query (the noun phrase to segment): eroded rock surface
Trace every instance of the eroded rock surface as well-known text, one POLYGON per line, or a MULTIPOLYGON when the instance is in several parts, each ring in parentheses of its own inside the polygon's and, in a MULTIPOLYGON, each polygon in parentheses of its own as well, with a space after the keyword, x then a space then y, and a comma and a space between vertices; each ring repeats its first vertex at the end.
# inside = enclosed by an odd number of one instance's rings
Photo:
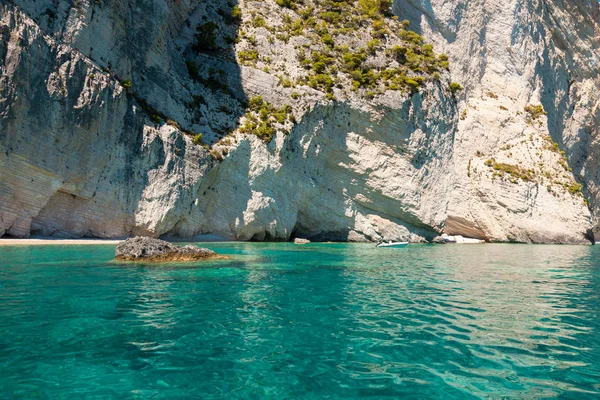
POLYGON ((133 237, 119 243, 116 248, 115 253, 115 259, 122 261, 146 261, 155 262, 186 261, 199 260, 219 257, 214 251, 204 248, 199 248, 193 245, 179 246, 172 245, 171 243, 158 239, 146 237, 133 237))

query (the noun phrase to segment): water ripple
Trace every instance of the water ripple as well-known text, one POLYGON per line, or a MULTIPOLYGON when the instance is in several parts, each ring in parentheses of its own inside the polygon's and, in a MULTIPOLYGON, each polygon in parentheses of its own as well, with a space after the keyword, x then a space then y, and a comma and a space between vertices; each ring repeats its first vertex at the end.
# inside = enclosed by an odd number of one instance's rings
POLYGON ((186 398, 319 398, 542 398, 546 397, 595 398, 600 394, 600 265, 597 247, 522 246, 516 245, 470 246, 411 246, 400 251, 382 251, 366 245, 331 245, 245 244, 228 243, 212 246, 234 259, 196 265, 143 266, 121 265, 110 262, 113 247, 3 248, 0 282, 0 398, 66 398, 74 396, 106 398, 186 398))

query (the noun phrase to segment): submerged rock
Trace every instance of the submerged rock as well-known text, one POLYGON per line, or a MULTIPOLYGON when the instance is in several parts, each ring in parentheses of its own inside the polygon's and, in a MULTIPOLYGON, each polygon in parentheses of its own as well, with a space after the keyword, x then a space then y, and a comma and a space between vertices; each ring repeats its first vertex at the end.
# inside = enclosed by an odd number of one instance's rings
POLYGON ((436 244, 446 244, 446 242, 442 236, 436 236, 431 242, 431 243, 436 244))
POLYGON ((134 237, 119 243, 115 249, 115 260, 132 261, 187 261, 213 258, 219 256, 214 251, 204 248, 199 248, 192 245, 180 246, 175 246, 168 242, 158 239, 147 237, 134 237))

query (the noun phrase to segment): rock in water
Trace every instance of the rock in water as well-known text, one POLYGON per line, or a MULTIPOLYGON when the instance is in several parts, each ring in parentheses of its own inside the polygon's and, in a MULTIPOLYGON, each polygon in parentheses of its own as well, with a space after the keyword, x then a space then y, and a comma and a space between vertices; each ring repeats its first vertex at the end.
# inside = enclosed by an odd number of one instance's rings
POLYGON ((446 242, 442 236, 436 236, 431 242, 431 243, 436 244, 446 244, 446 242))
POLYGON ((188 261, 213 258, 218 256, 214 251, 204 248, 199 248, 192 245, 180 246, 175 246, 168 242, 158 239, 147 237, 134 237, 119 243, 116 248, 115 253, 115 259, 123 261, 188 261))

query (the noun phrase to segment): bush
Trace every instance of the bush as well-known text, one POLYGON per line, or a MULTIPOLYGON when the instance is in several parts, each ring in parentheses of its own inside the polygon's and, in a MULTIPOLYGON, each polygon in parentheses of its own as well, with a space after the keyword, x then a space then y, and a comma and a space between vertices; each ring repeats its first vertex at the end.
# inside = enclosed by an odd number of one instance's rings
POLYGON ((418 91, 420 86, 418 82, 415 80, 411 78, 406 78, 404 81, 407 86, 412 90, 414 91, 418 91))
POLYGON ((367 44, 367 52, 370 54, 375 54, 377 47, 380 46, 380 41, 377 39, 372 39, 374 40, 370 40, 367 44))
POLYGON ((264 122, 257 126, 254 132, 256 136, 257 136, 263 140, 263 141, 268 142, 271 140, 276 132, 275 128, 274 128, 270 125, 264 122))
POLYGON ((217 24, 211 21, 202 24, 197 26, 196 44, 195 47, 197 51, 214 51, 217 47, 216 43, 217 37, 215 32, 218 28, 217 24))
POLYGON ((377 20, 373 22, 372 26, 373 32, 373 36, 376 38, 382 38, 386 35, 388 34, 388 30, 387 30, 384 22, 379 20, 377 20))
POLYGON ((262 96, 255 96, 250 99, 248 103, 248 108, 253 111, 258 112, 263 105, 264 103, 262 96))
POLYGON ((237 5, 232 8, 231 13, 230 15, 232 20, 238 22, 238 23, 241 22, 242 18, 242 12, 239 6, 238 7, 237 5))
POLYGON ((400 63, 403 64, 406 60, 406 56, 408 49, 405 47, 396 45, 391 49, 391 53, 394 58, 400 63))
POLYGON ((312 68, 314 72, 318 74, 324 72, 326 68, 326 67, 325 63, 321 61, 318 61, 314 63, 312 68))
POLYGON ((266 25, 266 22, 264 18, 259 16, 255 18, 254 18, 252 22, 252 26, 256 28, 263 27, 267 26, 266 25))
POLYGON ((203 143, 203 135, 200 133, 198 133, 193 136, 192 142, 197 145, 202 145, 203 143))
POLYGON ((528 105, 524 107, 525 112, 528 114, 529 119, 534 120, 536 120, 543 115, 547 115, 547 112, 546 112, 541 104, 537 104, 539 105, 528 105))
POLYGON ((334 84, 334 82, 331 76, 323 74, 317 74, 309 77, 308 85, 315 89, 323 89, 327 92, 331 91, 334 84))
POLYGON ((131 80, 127 79, 123 81, 122 80, 121 86, 122 84, 122 87, 128 90, 129 89, 132 87, 131 80))
POLYGON ((276 0, 276 2, 279 6, 284 7, 290 9, 294 9, 296 6, 294 1, 292 0, 276 0))
POLYGON ((424 56, 429 57, 434 57, 433 46, 430 44, 424 44, 421 46, 421 50, 424 56))
POLYGON ((392 0, 358 0, 358 10, 362 16, 369 17, 375 19, 379 19, 382 15, 387 16, 391 14, 391 10, 392 0))
POLYGON ((199 70, 196 64, 192 61, 189 61, 189 60, 185 62, 188 72, 191 78, 195 80, 198 80, 200 76, 199 75, 199 70))
POLYGON ((289 88, 293 86, 293 84, 291 80, 287 77, 280 76, 279 79, 279 85, 284 87, 285 88, 289 88))
POLYGON ((575 183, 575 182, 568 186, 568 190, 571 195, 581 195, 582 193, 583 185, 578 183, 575 183))
POLYGON ((243 50, 238 52, 238 56, 241 62, 243 63, 247 63, 252 61, 256 61, 258 58, 258 52, 255 50, 251 50, 245 51, 243 50))
POLYGON ((452 94, 455 95, 456 95, 456 93, 462 90, 463 90, 463 88, 459 83, 455 82, 451 82, 449 86, 449 88, 452 94))
POLYGON ((321 36, 323 43, 331 48, 333 48, 335 43, 333 38, 330 34, 326 33, 321 36))
POLYGON ((378 4, 379 12, 384 15, 387 16, 391 15, 392 0, 378 0, 378 4))
POLYGON ((335 24, 339 23, 341 16, 342 15, 338 12, 334 11, 327 11, 329 12, 325 12, 320 15, 320 18, 327 22, 331 24, 335 24))
POLYGON ((424 38, 418 34, 412 31, 403 30, 399 32, 399 37, 405 41, 420 46, 424 40, 424 38))
POLYGON ((240 127, 239 132, 246 134, 253 134, 261 138, 263 141, 268 142, 272 139, 276 131, 274 124, 285 124, 287 120, 295 122, 292 112, 292 107, 288 105, 278 108, 263 100, 262 96, 251 97, 248 103, 245 123, 240 127))
POLYGON ((352 71, 360 68, 366 59, 366 54, 360 51, 355 53, 345 52, 342 57, 342 60, 347 71, 352 71))
POLYGON ((405 57, 407 66, 413 71, 416 72, 421 72, 422 70, 421 66, 422 60, 421 56, 410 49, 408 49, 405 57))

